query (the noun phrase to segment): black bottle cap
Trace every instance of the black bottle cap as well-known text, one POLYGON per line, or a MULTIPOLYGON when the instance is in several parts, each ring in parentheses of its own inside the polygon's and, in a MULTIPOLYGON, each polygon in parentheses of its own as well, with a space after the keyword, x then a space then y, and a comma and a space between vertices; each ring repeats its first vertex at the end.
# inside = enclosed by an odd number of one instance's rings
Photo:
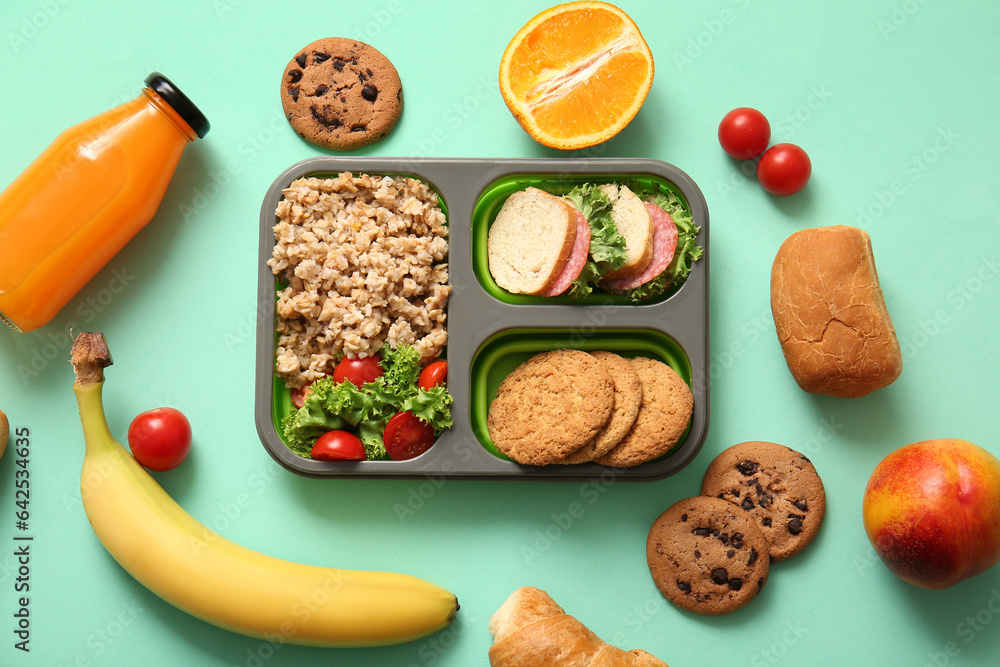
POLYGON ((210 128, 209 121, 187 96, 168 79, 159 72, 153 72, 144 79, 145 84, 160 95, 182 118, 200 138, 204 138, 210 128))

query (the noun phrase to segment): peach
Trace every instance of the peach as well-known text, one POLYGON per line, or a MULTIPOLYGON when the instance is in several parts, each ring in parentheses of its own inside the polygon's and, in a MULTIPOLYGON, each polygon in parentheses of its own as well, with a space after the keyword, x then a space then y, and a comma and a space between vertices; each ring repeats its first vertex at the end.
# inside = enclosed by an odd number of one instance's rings
POLYGON ((988 451, 972 443, 957 439, 941 439, 912 443, 893 452, 882 460, 871 475, 864 494, 862 511, 865 530, 876 552, 891 571, 905 581, 923 588, 944 589, 988 569, 1000 560, 1000 461, 988 451))

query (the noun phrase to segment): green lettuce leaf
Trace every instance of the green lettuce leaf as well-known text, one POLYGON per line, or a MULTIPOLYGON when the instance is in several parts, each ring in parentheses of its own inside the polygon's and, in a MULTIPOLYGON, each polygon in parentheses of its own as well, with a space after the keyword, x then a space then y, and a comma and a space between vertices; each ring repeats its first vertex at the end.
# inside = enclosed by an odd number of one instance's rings
POLYGON ((313 383, 302 407, 288 414, 282 421, 281 427, 288 448, 308 458, 316 438, 329 430, 353 430, 361 440, 369 460, 388 460, 383 440, 383 431, 389 419, 398 412, 410 409, 420 418, 434 427, 436 434, 451 426, 452 420, 449 407, 453 399, 444 386, 438 386, 426 392, 416 385, 422 368, 420 353, 411 346, 401 346, 395 349, 386 347, 381 350, 383 375, 359 388, 347 380, 338 384, 330 377, 321 378, 313 383))
POLYGON ((568 291, 570 297, 581 298, 589 295, 605 273, 622 267, 626 260, 625 239, 617 229, 611 217, 612 203, 609 197, 595 184, 585 184, 574 188, 563 197, 585 216, 591 229, 591 237, 588 261, 577 280, 572 283, 568 291))

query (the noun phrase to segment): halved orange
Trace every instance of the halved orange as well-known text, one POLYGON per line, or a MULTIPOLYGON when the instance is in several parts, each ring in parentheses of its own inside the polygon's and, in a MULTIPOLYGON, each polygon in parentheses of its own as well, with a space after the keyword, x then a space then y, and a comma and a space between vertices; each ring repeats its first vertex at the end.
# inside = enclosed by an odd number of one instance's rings
POLYGON ((525 131, 541 144, 568 151, 594 145, 612 138, 632 120, 645 100, 652 84, 654 69, 652 54, 634 21, 621 9, 607 2, 577 1, 555 6, 537 15, 518 31, 504 51, 499 69, 499 87, 505 103, 525 131))

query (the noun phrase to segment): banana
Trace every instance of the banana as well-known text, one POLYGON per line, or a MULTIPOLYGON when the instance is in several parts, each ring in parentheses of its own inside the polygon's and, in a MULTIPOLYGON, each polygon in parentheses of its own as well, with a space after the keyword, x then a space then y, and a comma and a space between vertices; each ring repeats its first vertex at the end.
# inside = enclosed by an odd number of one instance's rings
POLYGON ((415 577, 396 573, 335 569, 295 563, 264 555, 230 541, 200 523, 179 506, 111 434, 106 421, 102 402, 103 368, 111 363, 102 333, 82 333, 73 346, 73 362, 77 377, 74 387, 87 447, 81 477, 81 491, 84 508, 96 535, 119 564, 149 590, 185 612, 220 627, 271 642, 338 647, 378 646, 411 641, 435 632, 453 621, 459 606, 454 594, 415 577))

